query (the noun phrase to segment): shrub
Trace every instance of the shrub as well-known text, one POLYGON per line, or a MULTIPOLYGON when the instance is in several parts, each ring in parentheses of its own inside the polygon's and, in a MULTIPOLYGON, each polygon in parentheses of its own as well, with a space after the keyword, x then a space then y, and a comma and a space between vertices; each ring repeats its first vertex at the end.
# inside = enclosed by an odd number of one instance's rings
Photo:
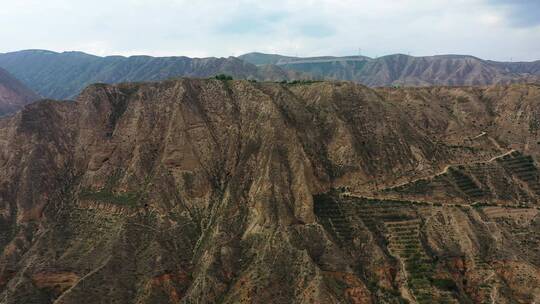
POLYGON ((229 80, 233 80, 233 77, 229 75, 223 74, 219 74, 213 77, 216 78, 214 79, 225 81, 229 80))
POLYGON ((433 279, 433 281, 432 282, 435 287, 441 290, 451 291, 456 290, 457 290, 457 287, 454 281, 450 279, 440 279, 436 278, 438 279, 433 279))
POLYGON ((321 82, 322 81, 312 80, 294 80, 288 83, 291 85, 301 85, 312 84, 321 82))

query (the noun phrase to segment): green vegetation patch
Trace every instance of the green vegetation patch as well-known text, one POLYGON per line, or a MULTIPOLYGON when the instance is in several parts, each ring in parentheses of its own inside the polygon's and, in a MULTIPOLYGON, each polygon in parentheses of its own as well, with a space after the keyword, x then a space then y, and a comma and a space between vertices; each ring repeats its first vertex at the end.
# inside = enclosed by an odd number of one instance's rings
POLYGON ((229 75, 223 74, 219 74, 213 77, 216 78, 214 79, 225 81, 229 80, 233 80, 233 77, 229 75))

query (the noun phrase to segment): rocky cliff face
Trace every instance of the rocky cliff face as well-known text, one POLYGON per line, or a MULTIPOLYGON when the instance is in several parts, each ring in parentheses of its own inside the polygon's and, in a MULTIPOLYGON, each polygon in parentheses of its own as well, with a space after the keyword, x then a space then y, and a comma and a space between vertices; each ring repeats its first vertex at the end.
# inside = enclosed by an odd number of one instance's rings
POLYGON ((0 68, 0 117, 14 112, 20 109, 25 105, 40 98, 38 96, 12 76, 6 71, 0 68))
POLYGON ((539 122, 540 85, 520 85, 474 88, 371 89, 350 83, 281 84, 187 79, 156 83, 89 86, 74 103, 45 101, 29 106, 15 116, 0 120, 0 298, 3 303, 99 303, 534 303, 540 301, 540 230, 538 157, 540 153, 539 122))

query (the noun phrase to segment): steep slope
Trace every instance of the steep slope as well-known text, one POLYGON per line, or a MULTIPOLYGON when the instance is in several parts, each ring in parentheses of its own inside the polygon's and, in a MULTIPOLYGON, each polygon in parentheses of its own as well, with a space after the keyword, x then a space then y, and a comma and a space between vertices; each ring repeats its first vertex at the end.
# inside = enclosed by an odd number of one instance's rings
MULTIPOLYGON (((97 303, 406 303, 533 303, 540 300, 540 282, 538 193, 528 191, 527 201, 511 193, 503 200, 487 195, 480 205, 470 200, 454 200, 451 192, 442 197, 419 191, 399 199, 390 189, 439 174, 448 166, 463 166, 517 155, 528 156, 526 169, 534 173, 540 153, 538 133, 540 85, 519 85, 478 88, 371 89, 350 83, 283 84, 186 79, 154 83, 89 86, 74 102, 43 101, 29 106, 16 115, 0 121, 0 298, 6 303, 97 303)), ((514 189, 529 190, 521 177, 531 176, 509 159, 497 173, 514 189)))
POLYGON ((489 61, 470 56, 458 55, 443 55, 437 56, 415 57, 399 54, 386 56, 378 58, 371 58, 360 56, 338 57, 325 57, 303 58, 274 55, 268 55, 260 53, 251 53, 238 57, 253 64, 267 63, 275 64, 285 69, 312 74, 313 78, 354 81, 370 86, 389 86, 394 85, 417 86, 440 85, 477 85, 506 84, 516 82, 540 82, 540 61, 510 63, 489 61))
POLYGON ((13 77, 6 71, 0 68, 0 117, 4 115, 12 113, 20 109, 25 105, 40 98, 38 96, 13 77))
POLYGON ((205 78, 224 73, 239 79, 275 80, 300 79, 304 77, 294 72, 281 70, 280 68, 266 69, 259 68, 254 65, 233 57, 225 58, 154 57, 146 56, 140 56, 124 57, 120 56, 100 57, 78 52, 67 52, 61 53, 39 50, 30 50, 3 54, 0 54, 0 67, 4 68, 17 77, 29 87, 43 96, 50 98, 62 99, 73 98, 87 85, 95 83, 112 83, 162 80, 175 77, 200 77, 205 78))

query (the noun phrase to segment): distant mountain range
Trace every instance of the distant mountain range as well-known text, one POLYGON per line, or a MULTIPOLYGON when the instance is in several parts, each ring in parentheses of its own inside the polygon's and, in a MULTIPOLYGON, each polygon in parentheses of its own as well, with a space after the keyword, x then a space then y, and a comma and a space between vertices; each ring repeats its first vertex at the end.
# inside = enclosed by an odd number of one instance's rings
POLYGON ((39 99, 39 96, 33 92, 6 71, 0 68, 0 117, 11 113, 16 111, 20 109, 25 105, 39 99))
POLYGON ((538 82, 540 78, 540 61, 528 62, 496 62, 465 55, 444 55, 420 57, 416 57, 400 54, 390 55, 377 58, 371 58, 363 56, 331 57, 315 57, 307 58, 283 56, 275 54, 250 53, 238 57, 243 60, 257 65, 272 64, 286 70, 307 73, 315 78, 354 81, 370 86, 390 86, 394 85, 415 86, 442 85, 479 85, 502 84, 517 82, 538 82))
POLYGON ((83 88, 92 83, 109 83, 155 81, 177 77, 207 78, 221 73, 230 75, 237 79, 252 79, 262 81, 276 81, 302 79, 339 80, 357 82, 369 86, 419 86, 440 85, 449 86, 505 84, 519 82, 540 82, 540 61, 528 62, 497 62, 464 55, 445 55, 418 57, 399 54, 375 58, 360 56, 335 57, 329 56, 303 58, 274 54, 250 53, 238 57, 218 58, 162 57, 138 56, 127 57, 117 56, 101 57, 78 52, 67 52, 59 53, 41 50, 28 50, 16 52, 0 54, 0 67, 4 68, 14 75, 34 91, 45 97, 60 99, 74 98, 83 88))
POLYGON ((42 96, 59 99, 73 98, 85 87, 93 83, 116 83, 125 82, 156 81, 176 77, 185 77, 206 78, 222 73, 227 74, 239 79, 250 79, 276 81, 305 78, 292 70, 284 70, 275 65, 267 66, 258 66, 234 57, 222 58, 155 57, 145 56, 124 57, 120 56, 101 57, 79 52, 67 52, 59 53, 42 50, 27 50, 16 52, 0 54, 0 65, 42 96))

